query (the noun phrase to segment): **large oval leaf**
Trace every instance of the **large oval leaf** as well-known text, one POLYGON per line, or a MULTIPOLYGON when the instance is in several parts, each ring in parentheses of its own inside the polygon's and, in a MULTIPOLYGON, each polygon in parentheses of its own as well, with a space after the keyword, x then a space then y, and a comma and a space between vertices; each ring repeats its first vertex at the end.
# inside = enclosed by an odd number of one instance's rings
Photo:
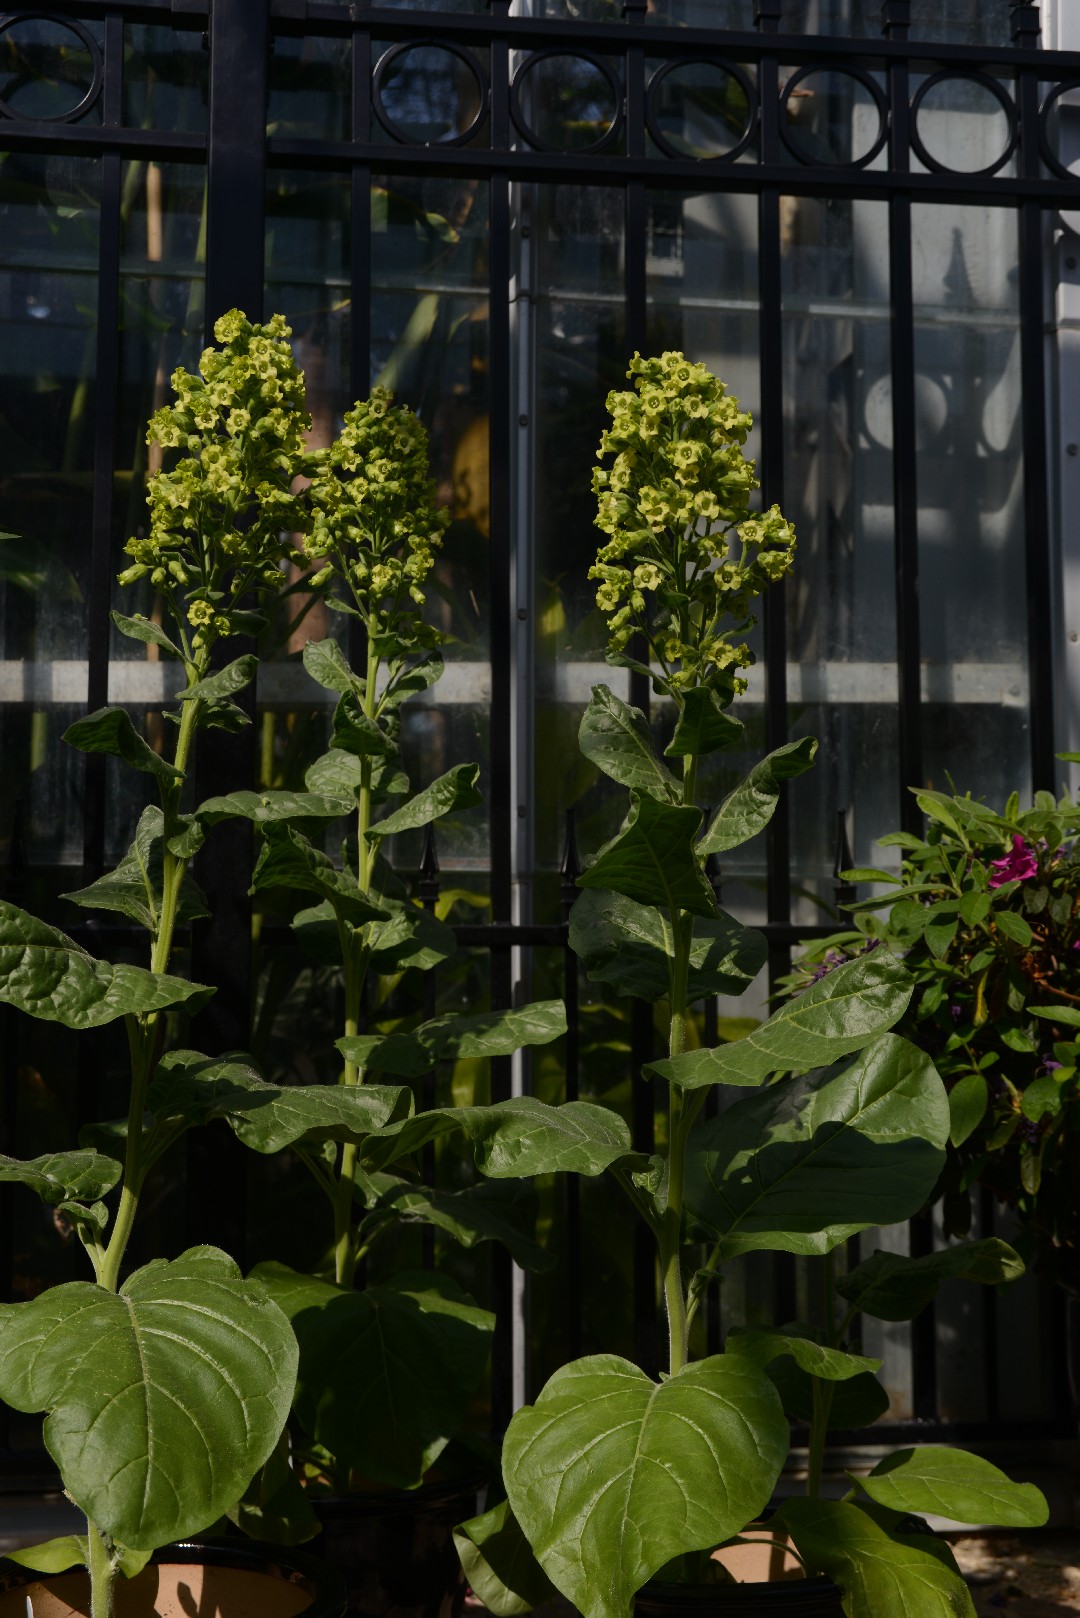
POLYGON ((534 1003, 517 1010, 479 1013, 472 1016, 447 1015, 431 1020, 411 1032, 380 1036, 346 1036, 336 1042, 336 1048, 363 1069, 407 1077, 418 1077, 443 1060, 473 1059, 512 1054, 523 1047, 546 1044, 567 1031, 565 1007, 561 999, 534 1003))
POLYGON ((827 1252, 850 1235, 868 1227, 893 1223, 915 1214, 931 1192, 943 1162, 949 1115, 946 1091, 929 1058, 899 1036, 884 1035, 847 1066, 775 1083, 737 1101, 726 1112, 694 1129, 688 1160, 686 1204, 696 1222, 722 1241, 726 1256, 764 1248, 806 1254, 827 1252))
POLYGON ((214 992, 211 988, 129 965, 114 965, 91 956, 66 935, 7 902, 0 902, 0 1000, 43 1020, 55 1021, 74 1029, 96 1028, 126 1014, 152 1012, 185 1003, 194 1011, 214 992))
MULTIPOLYGON (((620 893, 589 889, 577 898, 570 915, 570 946, 581 959, 591 980, 608 982, 621 994, 656 1002, 667 998, 671 992, 670 975, 674 946, 669 918, 652 906, 642 905, 620 893)), ((713 917, 695 917, 687 990, 687 1003, 718 994, 740 995, 765 964, 767 945, 763 935, 740 924, 721 910, 713 917)))
POLYGON ((895 1025, 907 1008, 915 983, 902 962, 882 947, 828 974, 793 1000, 786 1001, 770 1019, 743 1038, 710 1050, 693 1051, 649 1065, 645 1071, 688 1089, 717 1084, 744 1086, 758 1085, 773 1072, 826 1065, 863 1047, 895 1025))
POLYGON ((837 1282, 837 1290, 862 1313, 892 1322, 912 1319, 934 1300, 942 1283, 949 1279, 964 1279, 993 1286, 1015 1280, 1024 1273, 1024 1265, 1018 1254, 1006 1243, 995 1237, 978 1241, 964 1242, 916 1258, 879 1250, 837 1282))
POLYGON ((137 731, 127 711, 121 708, 105 708, 88 715, 72 724, 63 735, 63 740, 79 750, 88 753, 103 753, 117 757, 139 771, 151 774, 163 781, 178 781, 182 772, 151 748, 137 731))
POLYGON ((709 1548, 737 1533, 765 1507, 788 1451, 788 1426, 773 1386, 755 1366, 734 1355, 718 1355, 696 1363, 658 1385, 631 1363, 614 1355, 597 1355, 566 1365, 549 1380, 534 1405, 520 1409, 510 1423, 503 1446, 504 1478, 511 1507, 547 1576, 586 1618, 630 1618, 634 1594, 664 1563, 685 1552, 709 1548))
POLYGON ((695 808, 663 803, 646 793, 631 792, 631 809, 620 832, 600 849, 594 861, 578 880, 580 887, 609 889, 647 905, 656 905, 673 913, 681 909, 710 918, 716 915, 716 902, 694 850, 693 840, 701 821, 701 812, 695 808))
POLYGON ((623 1118, 609 1109, 589 1102, 570 1102, 554 1107, 533 1097, 518 1097, 504 1102, 478 1107, 432 1109, 404 1122, 389 1125, 366 1141, 362 1155, 366 1166, 380 1168, 411 1154, 437 1136, 461 1129, 472 1143, 476 1164, 489 1178, 515 1178, 544 1173, 573 1172, 595 1177, 614 1163, 632 1156, 631 1136, 623 1118))
POLYGON ((1049 1509, 1043 1493, 1032 1484, 1016 1483, 988 1460, 955 1448, 928 1445, 896 1452, 882 1459, 868 1476, 850 1479, 877 1504, 901 1513, 931 1514, 962 1523, 1010 1527, 1040 1527, 1048 1521, 1049 1509))
POLYGON ((99 1529, 133 1549, 147 1551, 206 1528, 233 1504, 271 1453, 288 1414, 297 1366, 297 1347, 290 1325, 259 1284, 244 1280, 230 1258, 213 1248, 196 1248, 170 1263, 159 1259, 132 1275, 118 1295, 90 1283, 61 1284, 28 1303, 0 1306, 0 1397, 20 1412, 48 1411, 43 1434, 69 1494, 99 1529))
POLYGON ((516 1618, 542 1603, 557 1597, 557 1593, 533 1555, 532 1550, 511 1511, 506 1499, 492 1509, 454 1528, 454 1540, 469 1587, 496 1618, 516 1618))
POLYGON ((581 720, 578 739, 581 752, 602 771, 621 785, 643 791, 668 803, 682 803, 682 789, 674 774, 655 757, 648 722, 641 710, 627 705, 614 695, 605 684, 593 686, 591 700, 581 720))
POLYGON ((846 1618, 976 1618, 974 1603, 947 1544, 931 1535, 897 1532, 900 1516, 839 1501, 789 1500, 782 1509, 781 1517, 803 1559, 814 1569, 828 1575, 842 1590, 846 1618))
POLYGON ((387 1224, 420 1222, 436 1226, 468 1248, 492 1239, 502 1243, 519 1266, 537 1272, 553 1268, 554 1256, 535 1240, 537 1200, 530 1182, 518 1180, 502 1181, 486 1180, 454 1192, 416 1184, 397 1176, 380 1173, 368 1177, 364 1188, 368 1211, 360 1225, 360 1237, 365 1242, 387 1224))
POLYGON ((292 1322, 301 1349, 296 1401, 296 1415, 310 1435, 337 1457, 375 1481, 402 1488, 415 1487, 465 1419, 470 1396, 486 1369, 495 1317, 479 1307, 447 1277, 435 1273, 396 1275, 392 1282, 358 1292, 269 1263, 255 1271, 292 1322))
POLYGON ((479 765, 460 763, 432 782, 397 810, 370 828, 366 835, 371 842, 426 825, 449 813, 482 804, 483 798, 476 785, 480 773, 479 765))
POLYGON ((94 1201, 106 1195, 120 1180, 123 1170, 120 1162, 91 1148, 44 1155, 30 1160, 19 1160, 0 1154, 0 1183, 20 1183, 29 1187, 45 1202, 55 1206, 69 1200, 94 1201))
POLYGON ((231 818, 247 819, 259 825, 280 821, 293 821, 311 818, 337 818, 348 812, 350 805, 340 796, 328 796, 311 792, 297 792, 278 790, 255 791, 241 790, 224 796, 211 797, 203 802, 196 812, 197 818, 209 827, 231 818))

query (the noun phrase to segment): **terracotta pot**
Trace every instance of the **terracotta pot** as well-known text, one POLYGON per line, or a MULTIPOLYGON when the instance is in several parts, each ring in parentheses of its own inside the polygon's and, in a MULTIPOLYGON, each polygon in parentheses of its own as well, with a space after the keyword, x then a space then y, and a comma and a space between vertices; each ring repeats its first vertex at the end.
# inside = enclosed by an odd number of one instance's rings
POLYGON ((736 1584, 688 1585, 650 1583, 637 1593, 635 1601, 636 1618, 844 1618, 839 1589, 827 1579, 786 1578, 776 1582, 748 1582, 736 1584))
MULTIPOLYGON (((151 1563, 133 1580, 118 1579, 115 1589, 116 1618, 244 1618, 346 1618, 346 1598, 341 1574, 305 1554, 248 1541, 230 1541, 173 1544, 155 1553, 151 1563)), ((0 1618, 27 1618, 29 1596, 34 1618, 87 1618, 90 1612, 89 1578, 84 1569, 49 1576, 36 1574, 9 1561, 0 1561, 0 1618)))
POLYGON ((323 1528, 311 1548, 339 1569, 345 1577, 350 1618, 458 1618, 464 1602, 465 1582, 451 1533, 455 1525, 477 1514, 479 1493, 487 1481, 482 1475, 424 1484, 419 1489, 312 1499, 323 1528))

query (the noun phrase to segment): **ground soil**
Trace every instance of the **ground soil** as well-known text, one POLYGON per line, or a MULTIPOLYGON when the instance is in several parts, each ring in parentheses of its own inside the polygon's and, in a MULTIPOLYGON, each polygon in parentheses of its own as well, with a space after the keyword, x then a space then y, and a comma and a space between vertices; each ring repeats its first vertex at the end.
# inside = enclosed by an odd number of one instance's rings
POLYGON ((1080 1533, 1039 1533, 1030 1531, 1022 1535, 949 1536, 958 1563, 969 1582, 979 1618, 1067 1618, 1080 1613, 1080 1533))

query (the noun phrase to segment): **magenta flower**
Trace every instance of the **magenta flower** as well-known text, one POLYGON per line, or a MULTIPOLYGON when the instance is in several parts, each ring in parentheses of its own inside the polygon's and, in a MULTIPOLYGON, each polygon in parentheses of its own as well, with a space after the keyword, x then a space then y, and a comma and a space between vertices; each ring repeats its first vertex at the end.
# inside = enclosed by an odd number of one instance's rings
POLYGON ((1013 834, 1013 850, 1002 858, 991 862, 991 875, 988 883, 989 889, 994 889, 1015 880, 1022 881, 1037 875, 1038 865, 1036 852, 1024 839, 1021 834, 1013 834))

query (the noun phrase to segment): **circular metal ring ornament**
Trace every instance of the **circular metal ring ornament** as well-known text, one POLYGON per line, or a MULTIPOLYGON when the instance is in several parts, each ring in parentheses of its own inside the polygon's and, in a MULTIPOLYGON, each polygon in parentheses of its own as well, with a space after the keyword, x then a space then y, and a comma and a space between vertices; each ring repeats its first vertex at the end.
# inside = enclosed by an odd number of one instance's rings
POLYGON ((687 67, 712 67, 726 74, 737 82, 744 92, 747 103, 747 118, 743 133, 730 150, 701 157, 698 162, 732 162, 744 152, 756 133, 759 111, 757 90, 749 75, 738 65, 718 58, 708 57, 696 58, 670 61, 657 70, 649 84, 646 97, 646 125, 651 138, 667 157, 686 159, 687 154, 674 146, 659 127, 655 115, 655 98, 663 82, 671 72, 687 67))
POLYGON ((1040 112, 1039 133, 1040 150, 1043 159, 1055 176, 1076 185, 1080 176, 1063 164, 1051 146, 1047 132, 1050 117, 1060 97, 1068 92, 1080 90, 1080 78, 1073 78, 1055 86, 1045 99, 1040 112))
POLYGON ((959 72, 943 68, 930 76, 917 89, 910 102, 910 142, 913 150, 924 165, 932 172, 977 177, 987 177, 995 174, 1006 164, 1016 149, 1019 129, 1019 121, 1016 107, 997 79, 979 70, 959 72), (930 155, 918 131, 918 116, 924 98, 936 85, 947 80, 976 83, 990 91, 1006 115, 1009 128, 1009 138, 1001 155, 991 164, 977 170, 961 170, 953 168, 930 155))
POLYGON ((490 103, 490 87, 484 70, 471 51, 459 45, 439 39, 407 40, 392 46, 381 57, 374 71, 372 101, 376 116, 387 134, 399 144, 426 147, 463 145, 471 140, 487 120, 490 103), (406 53, 421 49, 433 48, 453 56, 470 71, 478 93, 478 108, 469 125, 461 132, 424 141, 416 140, 402 131, 392 118, 383 103, 383 91, 386 75, 391 66, 406 53))
POLYGON ((889 125, 889 109, 885 91, 868 72, 853 64, 829 61, 807 65, 798 70, 784 85, 780 98, 780 136, 789 151, 801 164, 843 168, 862 168, 871 162, 882 150, 888 137, 889 125), (868 91, 877 109, 879 120, 878 134, 868 151, 858 158, 831 161, 815 156, 809 156, 799 150, 787 127, 785 116, 790 98, 803 80, 812 75, 823 72, 831 72, 854 80, 868 91))
POLYGON ((91 65, 91 85, 77 104, 66 112, 43 116, 13 110, 0 95, 0 114, 14 120, 39 123, 66 123, 75 121, 86 113, 95 103, 102 91, 104 71, 102 54, 97 42, 86 26, 75 19, 63 18, 39 11, 29 11, 9 15, 0 20, 0 39, 9 31, 23 23, 40 21, 75 35, 88 51, 91 65))
POLYGON ((530 54, 516 71, 510 89, 510 113, 515 126, 524 139, 535 149, 542 152, 581 155, 601 152, 609 147, 621 131, 625 113, 625 103, 620 82, 606 60, 588 51, 561 46, 547 48, 530 54), (614 110, 611 124, 600 137, 585 146, 573 147, 549 143, 532 129, 525 118, 521 105, 521 86, 528 74, 541 62, 554 57, 567 57, 589 63, 603 76, 611 93, 614 110))

